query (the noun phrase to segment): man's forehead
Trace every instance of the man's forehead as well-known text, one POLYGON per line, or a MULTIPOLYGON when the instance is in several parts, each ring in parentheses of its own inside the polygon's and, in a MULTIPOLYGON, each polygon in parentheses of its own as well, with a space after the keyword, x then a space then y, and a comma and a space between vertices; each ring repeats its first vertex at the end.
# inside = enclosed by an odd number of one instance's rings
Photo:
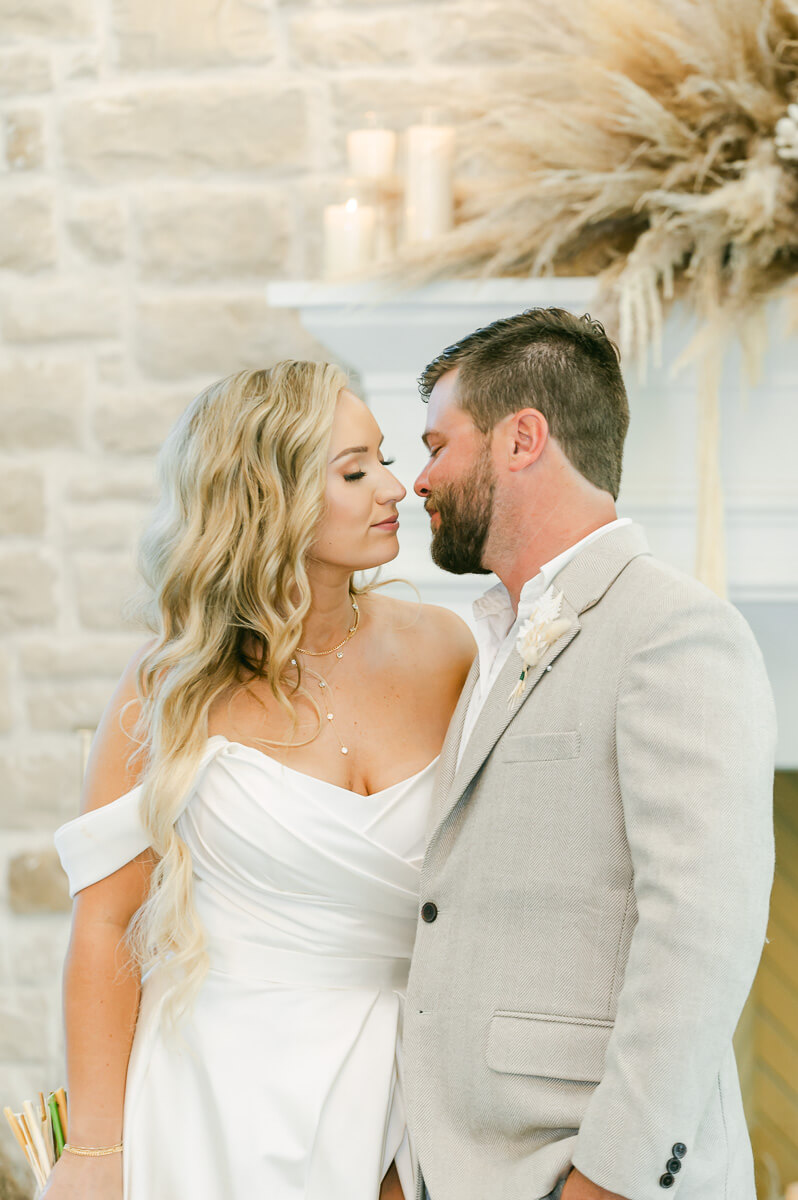
POLYGON ((430 399, 434 396, 441 398, 447 398, 455 391, 457 382, 459 377, 459 366, 454 366, 442 373, 436 381, 433 387, 430 399))
POLYGON ((440 431, 444 425, 451 425, 462 412, 457 403, 456 399, 457 369, 453 368, 440 377, 436 382, 429 397, 426 430, 426 435, 430 435, 434 431, 440 431))

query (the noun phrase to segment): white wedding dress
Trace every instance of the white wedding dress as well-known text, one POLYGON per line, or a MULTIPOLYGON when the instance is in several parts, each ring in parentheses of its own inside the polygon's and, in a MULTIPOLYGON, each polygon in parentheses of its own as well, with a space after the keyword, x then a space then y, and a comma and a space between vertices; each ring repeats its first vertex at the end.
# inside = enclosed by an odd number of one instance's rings
MULTIPOLYGON (((414 776, 367 797, 288 768, 260 752, 219 735, 211 737, 176 827, 192 855, 196 905, 207 936, 210 969, 190 1017, 182 1025, 185 1044, 176 1047, 161 1030, 162 984, 157 968, 145 977, 127 1079, 124 1118, 124 1200, 377 1200, 381 1178, 395 1158, 405 1197, 415 1197, 415 1185, 403 1104, 401 1042, 404 996, 417 919, 418 883, 435 761, 414 776)), ((54 836, 73 893, 120 868, 149 844, 139 816, 140 787, 109 804, 66 823, 54 836)))

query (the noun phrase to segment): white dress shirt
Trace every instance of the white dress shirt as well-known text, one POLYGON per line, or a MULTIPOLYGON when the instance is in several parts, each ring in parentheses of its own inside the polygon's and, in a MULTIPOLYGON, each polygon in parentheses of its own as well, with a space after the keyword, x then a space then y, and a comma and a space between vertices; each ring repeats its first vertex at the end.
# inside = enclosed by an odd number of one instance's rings
POLYGON ((488 695, 507 661, 515 643, 520 626, 529 616, 535 604, 552 583, 556 575, 584 548, 612 530, 632 523, 631 518, 621 518, 613 521, 594 531, 541 567, 538 574, 524 584, 520 594, 517 617, 513 609, 509 593, 503 583, 497 583, 472 604, 479 661, 479 676, 472 694, 465 720, 459 748, 457 764, 459 769, 465 748, 488 695))

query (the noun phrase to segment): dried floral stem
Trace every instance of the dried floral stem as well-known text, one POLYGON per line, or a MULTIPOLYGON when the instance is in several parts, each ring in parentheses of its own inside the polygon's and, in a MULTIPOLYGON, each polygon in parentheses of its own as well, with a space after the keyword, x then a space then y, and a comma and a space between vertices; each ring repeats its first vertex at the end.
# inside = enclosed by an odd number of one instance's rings
MULTIPOLYGON (((651 352, 657 362, 664 320, 671 305, 681 299, 701 320, 695 347, 701 387, 699 573, 710 585, 723 590, 722 497, 717 457, 719 364, 728 339, 757 326, 767 299, 787 289, 798 297, 798 0, 575 0, 570 6, 512 1, 486 9, 485 40, 509 48, 520 65, 507 73, 504 88, 486 90, 483 111, 462 128, 462 169, 466 174, 458 228, 429 246, 406 251, 397 268, 405 283, 419 284, 438 277, 597 274, 602 286, 604 318, 618 330, 623 350, 636 356, 641 373, 651 352)), ((745 348, 749 364, 764 352, 764 340, 758 335, 745 348)))

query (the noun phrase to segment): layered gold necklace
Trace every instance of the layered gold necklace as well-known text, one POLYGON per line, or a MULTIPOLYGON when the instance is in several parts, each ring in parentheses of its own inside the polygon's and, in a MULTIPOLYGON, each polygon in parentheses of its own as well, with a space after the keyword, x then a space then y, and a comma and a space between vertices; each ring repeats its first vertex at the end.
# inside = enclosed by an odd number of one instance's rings
MULTIPOLYGON (((335 724, 335 715, 331 705, 333 695, 332 690, 327 680, 317 672, 304 665, 303 670, 317 681, 324 703, 327 720, 339 744, 340 752, 344 755, 349 754, 349 749, 341 739, 335 724)), ((359 608, 355 597, 350 594, 350 598, 354 612, 354 623, 349 629, 345 638, 335 646, 325 651, 315 652, 298 647, 296 652, 313 657, 324 657, 336 653, 336 660, 341 660, 344 655, 343 648, 358 630, 360 619, 359 608)), ((291 658, 291 665, 298 666, 296 658, 291 658)))
MULTIPOLYGON (((297 646, 297 651, 303 654, 315 657, 324 657, 336 651, 339 661, 343 656, 342 646, 343 648, 358 630, 360 617, 359 608, 356 599, 350 593, 350 599, 354 612, 354 624, 349 629, 345 638, 335 646, 327 650, 319 652, 313 652, 297 646)), ((295 660, 292 660, 292 664, 296 665, 295 660)))
MULTIPOLYGON (((302 670, 317 681, 323 700, 327 720, 339 744, 340 752, 344 755, 349 754, 349 747, 343 743, 335 726, 335 715, 331 706, 332 690, 327 680, 315 670, 303 665, 302 670)), ((333 653, 337 656, 333 666, 344 657, 344 648, 358 630, 360 621, 360 611, 355 597, 349 593, 354 613, 353 625, 349 627, 347 634, 341 642, 325 651, 311 651, 297 646, 297 653, 312 657, 324 657, 333 653)), ((311 743, 318 735, 318 729, 312 737, 303 742, 277 742, 258 738, 274 748, 300 748, 311 743)), ((257 694, 245 684, 245 688, 261 707, 268 713, 266 706, 257 694)), ((297 660, 294 656, 290 661, 291 665, 300 669, 297 660)), ((309 697, 321 717, 320 711, 313 698, 309 697)))

